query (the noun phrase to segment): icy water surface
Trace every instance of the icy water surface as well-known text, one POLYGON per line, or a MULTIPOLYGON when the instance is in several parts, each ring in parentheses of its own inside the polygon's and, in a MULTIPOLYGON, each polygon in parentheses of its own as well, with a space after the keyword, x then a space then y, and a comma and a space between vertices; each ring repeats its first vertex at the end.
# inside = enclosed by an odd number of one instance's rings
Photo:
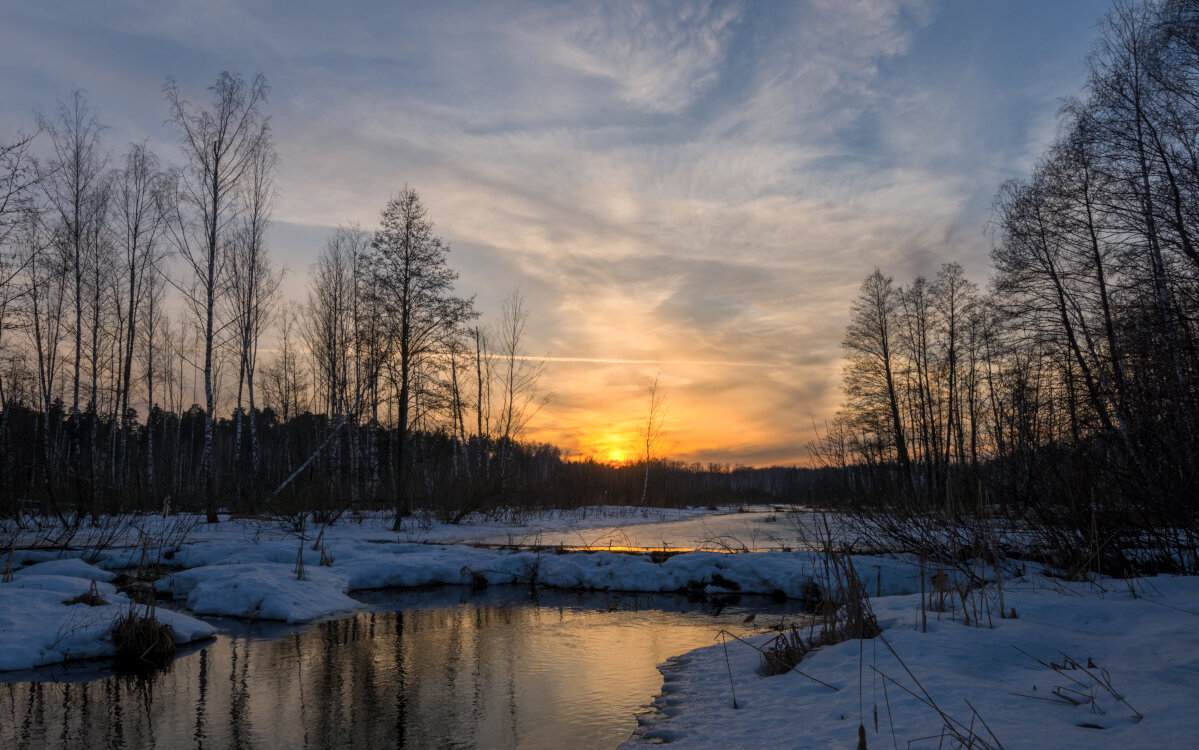
POLYGON ((619 524, 573 529, 541 530, 518 534, 514 533, 487 535, 468 540, 475 543, 523 546, 540 546, 595 549, 688 551, 698 549, 727 552, 736 552, 803 549, 805 545, 796 528, 796 523, 811 524, 809 518, 765 508, 757 508, 752 511, 715 513, 689 519, 640 524, 619 524))
POLYGON ((0 748, 377 748, 613 748, 629 736, 636 724, 635 713, 646 708, 662 684, 655 665, 672 655, 712 643, 721 627, 743 635, 797 614, 798 603, 777 604, 760 597, 742 597, 719 604, 690 601, 683 596, 544 592, 534 597, 525 588, 504 586, 475 593, 456 588, 371 595, 375 609, 350 618, 297 627, 216 620, 223 632, 202 649, 176 659, 169 671, 149 677, 114 676, 107 665, 95 662, 20 674, 0 674, 0 679, 27 681, 0 683, 0 748), (743 623, 750 613, 757 613, 753 625, 743 623))

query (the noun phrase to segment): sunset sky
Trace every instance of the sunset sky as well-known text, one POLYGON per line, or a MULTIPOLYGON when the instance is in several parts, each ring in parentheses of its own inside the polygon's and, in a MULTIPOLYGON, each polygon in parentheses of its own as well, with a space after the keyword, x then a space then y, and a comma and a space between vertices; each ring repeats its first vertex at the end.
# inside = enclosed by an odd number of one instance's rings
POLYGON ((167 161, 179 161, 161 85, 168 75, 196 99, 221 70, 265 74, 272 85, 268 109, 281 159, 271 251, 288 270, 285 296, 302 300, 310 266, 334 225, 353 221, 370 230, 387 200, 406 183, 418 190, 451 251, 463 294, 475 294, 485 322, 495 322, 502 299, 518 286, 530 310, 528 354, 550 358, 543 385, 554 397, 531 426, 529 437, 558 444, 571 454, 629 458, 648 404, 644 386, 658 374, 667 405, 663 448, 673 458, 759 465, 803 462, 813 426, 832 416, 840 400, 840 338, 860 279, 878 265, 901 281, 955 259, 981 284, 989 268, 984 227, 1001 181, 1025 174, 1054 133, 1056 111, 1083 83, 1085 54, 1107 0, 824 0, 730 3, 291 2, 5 2, 0 10, 0 142, 26 129, 74 88, 85 88, 108 129, 104 142, 116 154, 143 137, 167 161))

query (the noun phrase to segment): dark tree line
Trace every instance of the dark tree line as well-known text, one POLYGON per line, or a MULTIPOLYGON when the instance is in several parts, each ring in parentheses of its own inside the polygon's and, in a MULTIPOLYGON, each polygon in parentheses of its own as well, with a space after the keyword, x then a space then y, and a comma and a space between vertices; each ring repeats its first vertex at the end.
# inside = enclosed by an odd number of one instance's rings
POLYGON ((1158 562, 1193 571, 1199 568, 1199 328, 1199 3, 1188 0, 1117 3, 1104 19, 1089 64, 1087 89, 1062 109, 1058 136, 1029 177, 1001 186, 991 222, 994 273, 985 295, 953 264, 946 264, 931 282, 919 278, 903 287, 877 269, 863 283, 846 336, 845 407, 817 448, 827 463, 843 468, 840 490, 852 496, 953 513, 998 512, 1030 520, 1048 545, 1070 551, 1084 563, 1133 566, 1132 549, 1158 549, 1158 562))

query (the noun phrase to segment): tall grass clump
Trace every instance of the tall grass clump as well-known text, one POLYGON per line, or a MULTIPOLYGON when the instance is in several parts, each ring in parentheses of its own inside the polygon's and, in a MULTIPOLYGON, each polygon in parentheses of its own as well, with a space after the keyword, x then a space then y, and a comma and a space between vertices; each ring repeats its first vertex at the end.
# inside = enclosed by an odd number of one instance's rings
POLYGON ((161 668, 170 662, 176 651, 175 632, 172 626, 159 620, 156 616, 155 607, 151 604, 140 606, 132 604, 114 620, 111 635, 118 661, 131 666, 141 668, 161 668))
POLYGON ((805 632, 798 625, 782 632, 760 649, 761 659, 759 672, 767 676, 790 672, 810 652, 820 647, 857 639, 869 640, 879 636, 882 631, 872 610, 866 586, 857 573, 848 552, 834 548, 831 530, 825 520, 822 528, 817 528, 818 547, 821 552, 813 583, 819 594, 819 600, 812 603, 816 615, 805 632))
POLYGON ((97 582, 93 579, 90 585, 88 591, 83 593, 64 602, 65 605, 69 606, 77 604, 84 604, 90 607, 107 605, 108 601, 99 593, 97 582))

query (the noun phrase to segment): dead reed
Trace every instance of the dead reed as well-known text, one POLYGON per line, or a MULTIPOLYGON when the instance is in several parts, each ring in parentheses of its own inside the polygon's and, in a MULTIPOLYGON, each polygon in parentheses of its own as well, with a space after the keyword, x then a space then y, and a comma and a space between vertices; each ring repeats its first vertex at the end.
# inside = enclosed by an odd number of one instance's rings
POLYGON ((843 551, 836 551, 826 542, 813 583, 820 592, 820 598, 815 607, 818 617, 813 619, 806 633, 796 625, 782 632, 760 649, 761 659, 759 672, 764 675, 775 675, 792 671, 808 653, 820 647, 855 639, 870 640, 882 632, 872 611, 866 587, 853 565, 850 556, 843 551))
POLYGON ((96 580, 92 580, 88 591, 64 602, 64 605, 70 606, 77 604, 84 604, 90 607, 107 605, 109 602, 99 593, 96 580))
POLYGON ((173 658, 176 649, 174 628, 158 619, 153 605, 148 604, 143 606, 131 605, 113 621, 111 636, 118 660, 128 665, 139 667, 163 667, 173 658))

